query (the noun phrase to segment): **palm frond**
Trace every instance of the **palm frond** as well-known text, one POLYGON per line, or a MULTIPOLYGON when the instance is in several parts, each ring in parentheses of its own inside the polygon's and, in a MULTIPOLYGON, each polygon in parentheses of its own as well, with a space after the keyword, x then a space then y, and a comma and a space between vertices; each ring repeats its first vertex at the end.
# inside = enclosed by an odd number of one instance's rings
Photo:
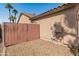
POLYGON ((10 3, 6 3, 6 4, 5 8, 12 9, 13 9, 13 8, 10 3))

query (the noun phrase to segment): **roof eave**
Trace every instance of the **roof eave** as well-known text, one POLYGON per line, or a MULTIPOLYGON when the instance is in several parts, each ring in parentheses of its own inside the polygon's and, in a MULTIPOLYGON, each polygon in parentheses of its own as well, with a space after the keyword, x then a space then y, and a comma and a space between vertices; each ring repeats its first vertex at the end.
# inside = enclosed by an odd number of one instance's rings
MULTIPOLYGON (((71 5, 61 9, 61 8, 56 10, 52 10, 52 13, 51 11, 46 13, 47 12, 44 13, 31 18, 32 21, 36 20, 45 16, 46 16, 57 13, 61 11, 63 11, 69 9, 76 6, 74 5, 76 4, 71 4, 71 5), (51 12, 51 13, 50 14, 50 12, 51 12)), ((62 4, 62 6, 63 6, 63 5, 62 4)), ((56 9, 56 8, 55 7, 55 9, 56 9)))

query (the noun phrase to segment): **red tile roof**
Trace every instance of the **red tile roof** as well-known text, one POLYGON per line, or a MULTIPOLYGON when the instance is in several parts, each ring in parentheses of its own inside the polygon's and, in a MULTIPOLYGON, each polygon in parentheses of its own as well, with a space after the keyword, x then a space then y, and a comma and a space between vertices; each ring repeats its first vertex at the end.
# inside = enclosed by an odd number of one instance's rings
POLYGON ((68 4, 64 4, 60 6, 59 6, 56 8, 50 10, 39 15, 32 17, 31 20, 33 21, 43 17, 46 16, 57 13, 58 12, 68 9, 70 9, 70 8, 75 6, 75 3, 66 3, 68 4))
POLYGON ((56 8, 50 10, 41 14, 37 15, 36 16, 28 13, 21 13, 19 18, 18 21, 19 22, 21 16, 24 15, 30 18, 31 21, 33 21, 43 17, 47 16, 60 12, 64 10, 69 9, 75 6, 75 3, 68 3, 64 4, 60 6, 59 6, 56 8))

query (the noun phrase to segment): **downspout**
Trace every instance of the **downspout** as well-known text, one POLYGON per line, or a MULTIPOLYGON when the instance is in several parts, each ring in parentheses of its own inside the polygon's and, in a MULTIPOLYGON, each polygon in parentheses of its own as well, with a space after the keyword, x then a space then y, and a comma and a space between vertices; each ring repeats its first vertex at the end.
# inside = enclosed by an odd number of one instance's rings
MULTIPOLYGON (((79 11, 77 9, 77 14, 76 18, 77 22, 77 42, 79 38, 78 35, 79 37, 79 35, 78 31, 79 33, 78 29, 78 25, 79 15, 79 11)), ((79 43, 79 42, 78 41, 78 43, 79 43)))
POLYGON ((75 44, 76 42, 75 46, 76 50, 75 49, 76 55, 77 56, 79 56, 78 52, 79 46, 79 39, 78 35, 79 37, 78 28, 78 23, 79 15, 79 11, 77 9, 76 18, 76 22, 77 26, 76 24, 77 28, 77 32, 76 30, 77 34, 76 40, 75 44))

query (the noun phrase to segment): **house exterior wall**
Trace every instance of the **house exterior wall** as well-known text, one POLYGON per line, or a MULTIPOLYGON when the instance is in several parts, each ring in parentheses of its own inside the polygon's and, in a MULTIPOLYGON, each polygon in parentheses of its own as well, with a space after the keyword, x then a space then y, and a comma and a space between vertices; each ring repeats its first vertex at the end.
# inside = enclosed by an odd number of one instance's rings
POLYGON ((75 38, 74 36, 71 36, 70 34, 73 34, 76 35, 76 29, 77 29, 77 25, 76 25, 76 10, 75 10, 75 7, 74 8, 68 9, 66 11, 59 12, 60 13, 52 14, 51 16, 48 16, 44 18, 41 18, 34 21, 33 21, 33 23, 40 24, 40 37, 41 39, 45 39, 45 40, 51 40, 51 38, 53 38, 54 37, 54 25, 56 22, 60 22, 66 33, 69 33, 69 34, 67 34, 64 36, 63 41, 67 43, 67 41, 71 39, 73 41, 75 38), (51 27, 53 27, 53 29, 51 30, 51 27), (67 36, 69 36, 67 37, 67 36), (68 37, 70 37, 68 38, 68 37))
POLYGON ((30 18, 24 15, 23 14, 20 18, 18 23, 27 23, 27 24, 32 22, 29 20, 30 18))

